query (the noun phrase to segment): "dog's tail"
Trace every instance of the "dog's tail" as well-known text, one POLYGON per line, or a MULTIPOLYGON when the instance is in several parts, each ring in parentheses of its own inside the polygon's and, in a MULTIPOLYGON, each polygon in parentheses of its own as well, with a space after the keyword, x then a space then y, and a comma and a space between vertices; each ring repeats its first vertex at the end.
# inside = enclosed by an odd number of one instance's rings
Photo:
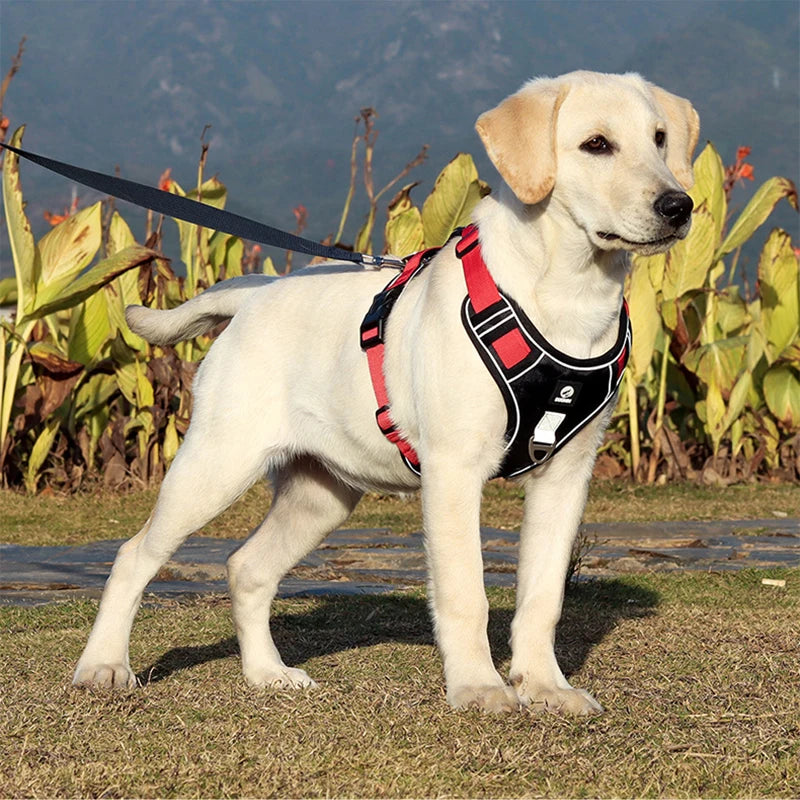
POLYGON ((153 344, 168 345, 203 334, 218 324, 232 318, 255 288, 263 286, 273 281, 274 277, 254 274, 223 281, 177 307, 169 310, 152 309, 135 305, 127 306, 125 314, 127 323, 132 331, 153 344))

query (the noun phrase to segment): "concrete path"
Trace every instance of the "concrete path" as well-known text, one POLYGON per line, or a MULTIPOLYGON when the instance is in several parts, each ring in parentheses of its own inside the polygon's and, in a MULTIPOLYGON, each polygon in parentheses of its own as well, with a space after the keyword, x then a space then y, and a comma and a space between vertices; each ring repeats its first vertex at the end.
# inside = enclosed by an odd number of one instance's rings
MULTIPOLYGON (((800 567, 800 518, 777 519, 715 522, 673 522, 586 524, 581 528, 586 542, 591 545, 580 572, 585 576, 609 576, 627 572, 690 570, 722 571, 745 568, 800 567)), ((330 535, 322 546, 302 561, 281 583, 280 595, 379 593, 426 582, 422 534, 396 535, 380 530, 341 530, 330 535)), ((0 544, 0 604, 38 604, 84 596, 99 597, 121 539, 71 547, 30 547, 0 544)), ((196 537, 190 538, 149 585, 148 593, 168 597, 226 591, 225 559, 241 542, 236 540, 196 537)), ((486 585, 513 586, 519 536, 515 532, 486 528, 482 530, 486 585)))

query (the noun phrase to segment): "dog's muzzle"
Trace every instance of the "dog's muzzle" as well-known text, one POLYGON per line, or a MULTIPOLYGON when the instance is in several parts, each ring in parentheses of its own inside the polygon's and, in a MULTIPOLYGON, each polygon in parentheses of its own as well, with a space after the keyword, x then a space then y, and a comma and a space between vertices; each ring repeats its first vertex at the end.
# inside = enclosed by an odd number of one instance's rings
POLYGON ((660 195, 654 203, 654 210, 672 227, 677 230, 686 224, 690 219, 693 208, 693 202, 690 196, 684 192, 678 191, 669 191, 660 195))

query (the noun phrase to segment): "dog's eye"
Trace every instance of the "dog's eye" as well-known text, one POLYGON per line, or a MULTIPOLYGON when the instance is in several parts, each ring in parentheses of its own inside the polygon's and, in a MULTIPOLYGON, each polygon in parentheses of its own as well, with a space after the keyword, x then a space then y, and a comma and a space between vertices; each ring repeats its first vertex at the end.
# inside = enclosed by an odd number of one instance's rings
POLYGON ((611 154, 613 148, 604 136, 596 136, 589 139, 582 144, 580 149, 586 152, 594 154, 611 154))
POLYGON ((655 134, 655 143, 658 148, 663 148, 666 143, 666 132, 662 130, 658 130, 655 134))

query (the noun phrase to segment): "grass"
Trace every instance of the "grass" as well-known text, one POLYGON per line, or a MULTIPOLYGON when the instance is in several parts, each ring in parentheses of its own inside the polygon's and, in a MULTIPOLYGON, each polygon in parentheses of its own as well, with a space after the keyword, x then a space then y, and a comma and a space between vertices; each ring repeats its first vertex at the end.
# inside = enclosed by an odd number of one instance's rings
MULTIPOLYGON (((2 700, 0 708, 0 796, 203 797, 215 796, 486 797, 587 796, 610 797, 797 797, 800 784, 800 570, 781 572, 786 588, 764 587, 757 571, 731 574, 640 575, 581 584, 568 596, 557 642, 560 661, 575 684, 590 689, 608 710, 600 717, 576 720, 529 712, 500 716, 450 710, 444 700, 440 663, 433 644, 424 595, 417 591, 381 597, 287 599, 276 604, 275 638, 287 661, 307 669, 321 685, 315 692, 291 693, 248 689, 242 681, 228 602, 225 597, 146 605, 133 628, 131 659, 145 685, 140 690, 106 693, 72 689, 68 680, 97 608, 93 601, 0 610, 2 700)), ((492 590, 490 634, 500 670, 508 668, 508 626, 513 610, 513 593, 492 590)))
MULTIPOLYGON (((759 484, 716 488, 682 484, 669 484, 662 487, 634 485, 626 481, 594 481, 584 519, 589 522, 738 519, 772 518, 775 513, 797 517, 800 506, 800 486, 796 484, 759 484)), ((0 490, 0 542, 33 545, 81 544, 102 539, 128 538, 138 530, 149 515, 157 495, 155 488, 125 493, 91 492, 70 495, 44 494, 33 497, 22 493, 0 490)), ((419 498, 406 499, 372 494, 365 497, 347 523, 349 527, 389 527, 397 534, 422 530, 419 498)), ((254 487, 225 513, 203 530, 205 535, 240 539, 262 519, 269 505, 269 492, 263 484, 254 487)), ((522 491, 510 482, 494 481, 484 490, 483 523, 500 528, 518 529, 522 514, 522 491)))
MULTIPOLYGON (((590 689, 608 711, 601 717, 578 721, 528 712, 499 717, 450 710, 444 699, 440 661, 434 645, 423 591, 376 597, 291 599, 275 603, 274 636, 288 663, 304 667, 320 684, 318 691, 298 693, 255 691, 244 686, 227 597, 213 596, 182 602, 149 600, 136 619, 130 655, 144 687, 134 692, 104 693, 73 689, 68 682, 97 610, 96 601, 83 600, 32 608, 0 607, 0 797, 200 797, 217 796, 484 797, 587 796, 610 797, 797 797, 800 786, 800 570, 770 571, 768 577, 785 577, 785 589, 761 585, 762 573, 641 575, 579 584, 568 594, 557 643, 560 662, 575 684, 590 689)), ((704 519, 753 519, 798 514, 800 486, 764 484, 721 489, 682 485, 643 487, 621 482, 595 481, 584 519, 595 522, 704 519)), ((155 489, 122 494, 28 495, 0 491, 0 541, 24 544, 71 544, 128 537, 140 527, 156 499, 155 489)), ((368 495, 347 524, 353 527, 389 527, 397 534, 422 529, 419 501, 368 495)), ((269 491, 258 485, 202 533, 241 539, 269 507, 269 491)), ((502 528, 517 528, 522 514, 521 492, 511 484, 494 481, 484 490, 483 523, 502 528)), ((510 591, 492 590, 490 634, 499 668, 507 672, 510 655, 506 639, 515 601, 510 591)))

